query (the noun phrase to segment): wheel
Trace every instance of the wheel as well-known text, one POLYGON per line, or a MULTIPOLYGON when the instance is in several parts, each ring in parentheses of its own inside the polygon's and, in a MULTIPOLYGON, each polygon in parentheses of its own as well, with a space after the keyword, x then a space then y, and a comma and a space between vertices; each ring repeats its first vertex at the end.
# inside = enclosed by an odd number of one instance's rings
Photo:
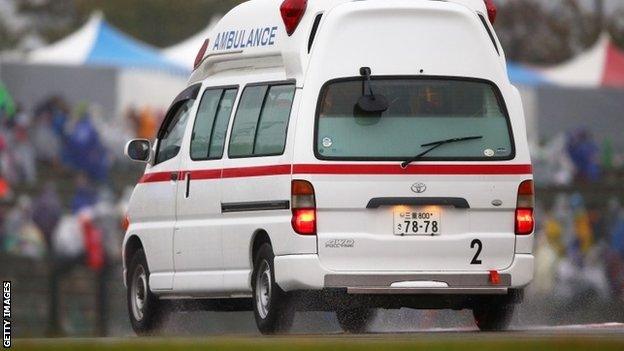
POLYGON ((505 304, 494 304, 490 306, 478 306, 473 309, 473 314, 476 324, 481 331, 501 331, 507 329, 512 319, 515 305, 510 303, 505 304))
POLYGON ((133 255, 128 266, 127 277, 127 302, 130 321, 133 329, 137 335, 151 335, 161 326, 166 314, 164 303, 157 298, 149 289, 149 270, 143 249, 139 249, 133 255))
POLYGON ((361 308, 356 308, 358 309, 338 310, 337 309, 336 314, 340 327, 346 332, 355 334, 367 332, 370 325, 376 314, 376 311, 373 309, 361 308))
POLYGON ((271 334, 287 332, 292 325, 294 317, 294 310, 288 295, 275 283, 274 266, 274 256, 272 248, 269 244, 263 244, 259 249, 254 259, 254 267, 252 276, 253 300, 253 307, 256 323, 259 330, 262 334, 271 334))

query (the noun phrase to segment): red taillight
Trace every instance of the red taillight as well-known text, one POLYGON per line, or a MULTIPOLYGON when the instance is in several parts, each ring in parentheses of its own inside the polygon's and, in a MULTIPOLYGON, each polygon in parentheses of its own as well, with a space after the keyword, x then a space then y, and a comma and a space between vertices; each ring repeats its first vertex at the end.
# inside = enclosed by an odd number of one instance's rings
POLYGON ((302 18, 304 14, 307 7, 307 0, 284 0, 280 7, 280 11, 285 27, 286 31, 289 36, 294 33, 302 18))
POLYGON ((293 229, 299 234, 306 235, 316 235, 316 209, 314 189, 310 182, 303 180, 293 180, 291 184, 292 215, 292 219, 291 221, 293 229))
POLYGON ((195 69, 200 65, 203 60, 205 54, 207 50, 209 43, 210 39, 206 39, 202 45, 196 56, 194 63, 194 69, 195 69))
POLYGON ((316 234, 316 210, 313 208, 309 208, 305 209, 293 209, 292 224, 293 228, 298 234, 307 235, 312 235, 316 234))
POLYGON ((527 208, 517 208, 515 216, 516 216, 515 225, 515 233, 519 235, 527 235, 532 233, 534 228, 534 224, 533 209, 527 208))
POLYGON ((486 7, 488 15, 488 17, 491 23, 494 24, 497 16, 497 8, 494 2, 494 0, 484 0, 486 7))
POLYGON ((533 209, 534 205, 534 186, 532 180, 526 180, 521 183, 518 189, 516 210, 515 213, 515 233, 518 235, 527 235, 532 233, 534 229, 534 213, 533 209))
POLYGON ((489 270, 489 282, 494 285, 496 285, 500 284, 500 276, 499 272, 495 270, 491 270, 490 272, 489 270))

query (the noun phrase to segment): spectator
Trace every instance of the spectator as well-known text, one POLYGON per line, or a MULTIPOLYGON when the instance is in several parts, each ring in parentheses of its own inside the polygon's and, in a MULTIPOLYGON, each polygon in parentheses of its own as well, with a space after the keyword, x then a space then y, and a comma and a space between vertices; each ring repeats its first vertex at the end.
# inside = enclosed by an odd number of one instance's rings
POLYGON ((12 150, 20 178, 21 179, 31 186, 35 184, 37 180, 37 175, 35 150, 29 138, 28 126, 19 124, 14 129, 14 145, 12 150))
POLYGON ((582 128, 570 134, 567 145, 568 153, 574 164, 576 169, 578 179, 582 181, 597 182, 600 178, 601 173, 600 166, 600 161, 599 148, 591 136, 589 130, 582 128))
POLYGON ((91 207, 95 205, 97 201, 97 194, 91 185, 88 178, 82 173, 80 173, 76 176, 75 185, 75 189, 71 207, 73 213, 75 214, 79 213, 83 209, 91 207))
POLYGON ((0 81, 0 122, 10 123, 10 119, 14 116, 15 112, 15 105, 13 100, 5 86, 0 81))
POLYGON ((67 140, 64 151, 65 159, 68 165, 75 170, 84 172, 92 179, 102 181, 106 179, 108 170, 108 160, 107 153, 100 140, 99 135, 90 118, 86 104, 82 104, 76 108, 74 120, 70 123, 66 132, 66 136, 67 140))
POLYGON ((42 258, 45 252, 45 242, 41 233, 32 220, 32 209, 30 199, 26 196, 21 196, 18 200, 17 206, 12 209, 8 214, 5 221, 4 226, 5 237, 3 246, 5 251, 16 255, 34 258, 42 258))
POLYGON ((52 250, 52 244, 53 234, 58 224, 62 214, 62 206, 57 192, 56 187, 53 183, 49 182, 44 185, 44 188, 41 194, 35 201, 33 209, 33 220, 43 234, 50 253, 52 250))
POLYGON ((33 144, 37 157, 37 159, 48 163, 49 164, 57 164, 60 160, 61 136, 54 131, 53 124, 53 113, 48 109, 40 111, 36 117, 33 132, 33 144))
POLYGON ((139 115, 139 126, 138 130, 137 137, 140 138, 151 140, 155 137, 156 133, 157 125, 157 120, 155 115, 152 110, 148 107, 144 107, 141 111, 139 115))

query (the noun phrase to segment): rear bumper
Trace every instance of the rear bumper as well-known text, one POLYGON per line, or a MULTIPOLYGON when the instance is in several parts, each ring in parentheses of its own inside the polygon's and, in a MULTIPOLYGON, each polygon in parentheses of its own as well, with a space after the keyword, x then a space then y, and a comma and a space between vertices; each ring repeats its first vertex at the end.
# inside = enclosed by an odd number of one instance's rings
POLYGON ((285 291, 312 290, 319 290, 329 288, 345 288, 349 294, 385 294, 472 295, 500 295, 507 294, 509 289, 519 289, 530 283, 533 278, 534 264, 534 257, 530 254, 515 254, 512 265, 508 268, 499 272, 500 276, 500 283, 495 285, 489 282, 489 275, 488 271, 478 272, 352 272, 336 272, 328 270, 321 263, 317 254, 306 254, 304 255, 288 255, 275 257, 275 278, 278 285, 285 291))

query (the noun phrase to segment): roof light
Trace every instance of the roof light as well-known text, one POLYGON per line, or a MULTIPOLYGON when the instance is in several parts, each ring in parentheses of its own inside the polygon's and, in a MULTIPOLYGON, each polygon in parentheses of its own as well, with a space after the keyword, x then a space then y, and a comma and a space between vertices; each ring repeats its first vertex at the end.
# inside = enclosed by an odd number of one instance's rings
POLYGON ((291 36, 295 31, 301 20, 302 19, 307 7, 307 0, 284 0, 280 6, 280 10, 281 16, 284 22, 285 28, 288 35, 291 36))
POLYGON ((497 16, 497 8, 494 2, 494 0, 484 0, 488 15, 488 17, 491 23, 494 24, 497 16))
POLYGON ((203 60, 205 54, 207 50, 210 40, 208 39, 206 39, 198 52, 194 62, 194 69, 195 69, 200 65, 203 60))

